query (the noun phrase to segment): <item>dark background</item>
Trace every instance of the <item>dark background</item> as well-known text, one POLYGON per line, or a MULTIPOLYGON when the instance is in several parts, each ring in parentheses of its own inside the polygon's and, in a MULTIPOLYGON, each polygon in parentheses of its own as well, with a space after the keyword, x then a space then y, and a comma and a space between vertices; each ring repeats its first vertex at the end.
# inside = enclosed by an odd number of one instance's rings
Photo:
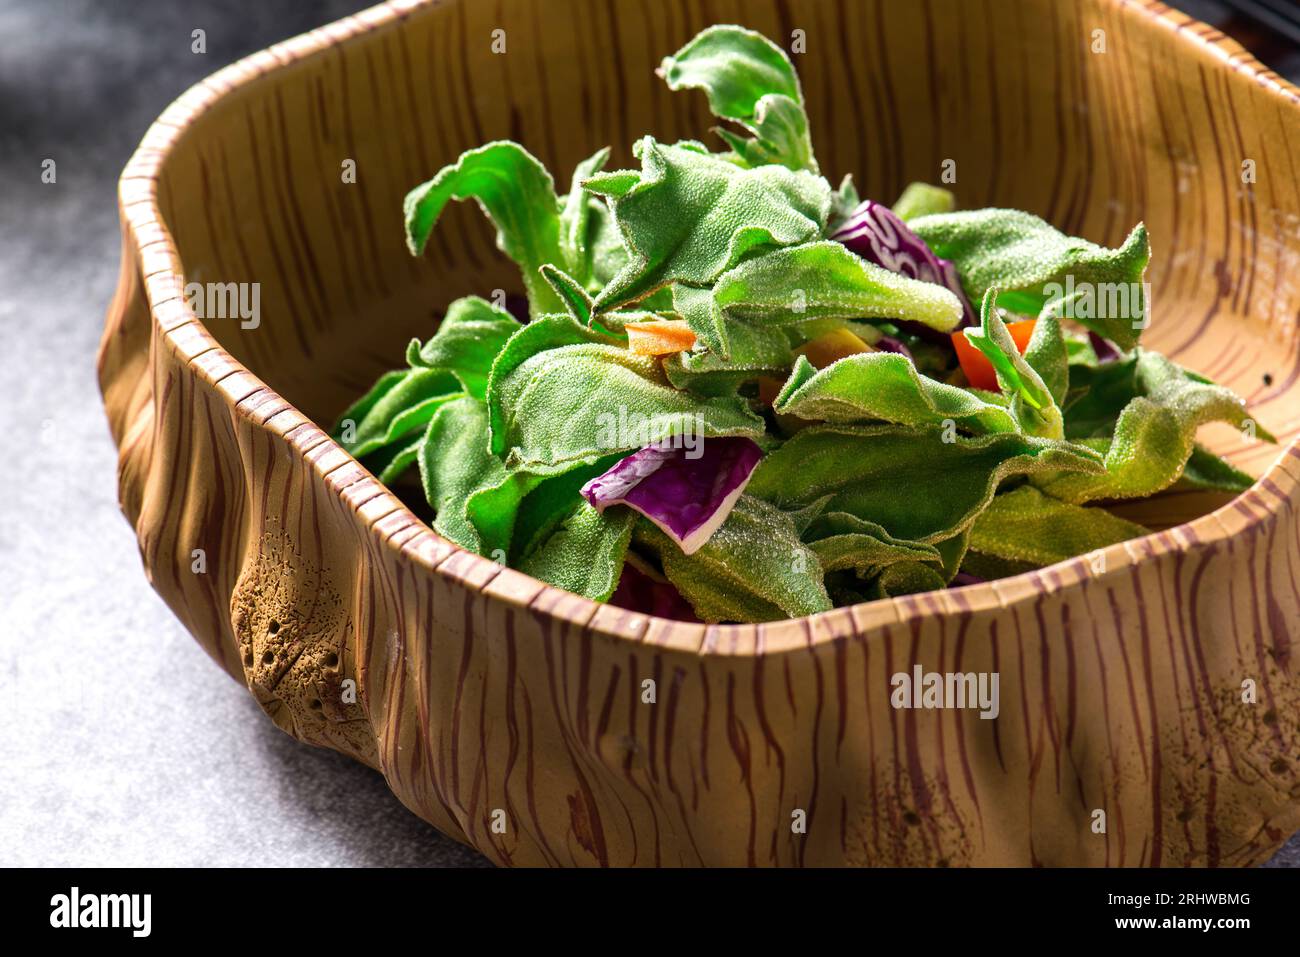
MULTIPOLYGON (((152 591, 142 573, 134 537, 116 505, 114 449, 108 435, 95 379, 94 358, 106 307, 116 286, 119 249, 115 180, 151 121, 187 87, 237 58, 370 5, 358 0, 0 0, 0 450, 0 697, 7 726, 0 749, 0 865, 484 865, 486 859, 438 834, 398 804, 379 775, 338 755, 299 744, 273 726, 245 691, 211 663, 152 591), (57 162, 57 182, 41 184, 41 165, 47 157, 57 162), (207 53, 191 53, 191 30, 206 30, 207 53)), ((1281 73, 1300 79, 1300 51, 1213 0, 1176 3, 1238 37, 1281 73)), ((1300 866, 1300 839, 1295 839, 1272 864, 1300 866)))

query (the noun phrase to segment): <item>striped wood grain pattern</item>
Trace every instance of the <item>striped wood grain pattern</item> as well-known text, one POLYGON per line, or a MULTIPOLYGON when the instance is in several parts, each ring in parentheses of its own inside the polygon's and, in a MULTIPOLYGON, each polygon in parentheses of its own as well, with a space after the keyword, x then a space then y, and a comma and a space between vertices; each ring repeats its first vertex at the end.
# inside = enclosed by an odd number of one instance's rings
POLYGON ((1295 318, 1300 307, 1300 105, 1297 92, 1221 35, 1154 2, 1044 0, 471 2, 386 4, 238 62, 184 94, 152 127, 120 179, 124 264, 99 353, 100 383, 120 456, 119 491, 151 582, 201 644, 291 734, 369 762, 413 811, 502 864, 932 864, 1245 865, 1266 859, 1300 824, 1300 686, 1294 654, 1300 629, 1300 355, 1295 318), (832 178, 852 170, 864 194, 890 199, 911 178, 935 180, 942 160, 955 159, 962 203, 1025 207, 1095 241, 1115 243, 1136 219, 1146 220, 1155 243, 1153 344, 1247 395, 1253 413, 1284 438, 1280 449, 1216 432, 1214 446, 1262 479, 1251 491, 1211 513, 1104 552, 1104 571, 1081 559, 993 584, 866 605, 763 626, 691 626, 595 605, 446 544, 321 430, 453 297, 519 285, 475 209, 451 209, 421 261, 404 254, 399 217, 402 194, 464 149, 501 136, 522 140, 565 182, 574 163, 607 142, 624 163, 634 136, 701 137, 710 125, 699 96, 669 94, 652 72, 657 60, 708 23, 735 21, 783 39, 803 29, 809 51, 799 58, 820 161, 832 178), (969 710, 893 710, 889 676, 919 663, 928 671, 998 671, 1002 714, 989 722, 969 710), (196 319, 181 296, 186 281, 260 282, 262 325, 196 319), (506 29, 507 54, 490 53, 491 30, 506 29), (1257 183, 1241 183, 1242 160, 1256 161, 1257 183), (341 183, 343 160, 356 160, 357 183, 341 183), (1094 29, 1105 30, 1107 53, 1090 52, 1094 29), (1241 702, 1245 679, 1258 685, 1258 704, 1241 702), (646 678, 658 688, 654 705, 641 702, 646 678), (1105 833, 1091 830, 1094 809, 1107 813, 1105 833))

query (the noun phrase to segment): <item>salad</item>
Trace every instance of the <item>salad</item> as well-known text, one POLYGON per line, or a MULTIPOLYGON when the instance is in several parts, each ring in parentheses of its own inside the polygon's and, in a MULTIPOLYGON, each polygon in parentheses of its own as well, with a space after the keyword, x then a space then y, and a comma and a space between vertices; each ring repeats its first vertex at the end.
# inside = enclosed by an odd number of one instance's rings
POLYGON ((447 203, 475 199, 497 230, 499 247, 521 270, 527 310, 469 295, 452 303, 428 341, 411 340, 402 368, 387 373, 340 418, 334 436, 387 483, 417 471, 436 532, 455 544, 580 595, 670 617, 711 622, 763 622, 1018 573, 1146 534, 1146 529, 1106 509, 1108 504, 1185 488, 1241 492, 1253 479, 1195 442, 1198 426, 1219 420, 1271 442, 1235 394, 1139 345, 1148 314, 1148 235, 1141 223, 1114 249, 1065 235, 1030 213, 1005 209, 960 210, 948 189, 914 183, 890 206, 858 196, 849 176, 833 188, 815 160, 800 83, 787 53, 759 34, 736 26, 714 26, 665 59, 659 73, 672 90, 701 90, 719 120, 720 151, 696 141, 664 143, 645 135, 631 148, 640 168, 610 170, 607 147, 577 165, 562 196, 547 168, 516 142, 497 141, 469 151, 405 197, 408 249, 419 256, 447 203))

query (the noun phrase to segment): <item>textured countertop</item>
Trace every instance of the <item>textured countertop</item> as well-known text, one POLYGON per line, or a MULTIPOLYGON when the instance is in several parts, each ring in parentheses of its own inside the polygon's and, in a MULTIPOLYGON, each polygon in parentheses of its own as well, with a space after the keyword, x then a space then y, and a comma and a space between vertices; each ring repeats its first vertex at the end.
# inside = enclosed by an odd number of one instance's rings
POLYGON ((438 834, 399 804, 378 774, 334 753, 299 744, 272 725, 248 694, 209 660, 147 584, 133 533, 116 505, 115 459, 95 379, 94 357, 107 305, 116 286, 120 245, 115 180, 150 123, 184 89, 234 59, 372 4, 361 0, 202 0, 4 0, 0 5, 0 386, 6 493, 0 520, 0 687, 13 728, 0 751, 0 865, 487 865, 486 858, 438 834), (191 53, 191 30, 206 30, 207 54, 191 53), (41 183, 42 161, 55 159, 56 183, 41 183))
MULTIPOLYGON (((150 122, 186 87, 240 56, 369 5, 359 0, 5 0, 0 5, 0 396, 0 432, 6 453, 0 532, 0 683, 11 727, 0 756, 0 865, 484 865, 486 859, 438 834, 398 804, 379 775, 338 755, 296 743, 268 721, 244 689, 213 665, 150 588, 142 572, 134 536, 116 506, 114 454, 95 381, 94 358, 105 310, 116 284, 120 250, 114 181, 150 122), (191 32, 206 30, 207 53, 191 52, 191 32), (56 182, 41 183, 45 159, 55 160, 56 182)), ((1300 840, 1294 840, 1273 862, 1300 866, 1300 840)))

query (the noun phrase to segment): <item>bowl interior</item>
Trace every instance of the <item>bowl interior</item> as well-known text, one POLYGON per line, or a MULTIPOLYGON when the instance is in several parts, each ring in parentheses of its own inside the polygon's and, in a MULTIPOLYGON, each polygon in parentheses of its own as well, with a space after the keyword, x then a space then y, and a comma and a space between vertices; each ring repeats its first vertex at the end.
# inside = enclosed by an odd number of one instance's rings
MULTIPOLYGON (((1140 219, 1148 224, 1153 242, 1151 345, 1242 393, 1256 416, 1287 442, 1297 434, 1297 219, 1300 189, 1289 160, 1300 153, 1300 112, 1291 93, 1272 89, 1185 30, 1137 5, 1095 0, 1066 5, 1050 0, 886 2, 730 3, 577 0, 562 5, 520 0, 505 6, 449 1, 421 7, 322 51, 298 57, 290 46, 264 54, 264 75, 231 90, 195 120, 168 156, 159 184, 159 202, 190 282, 258 282, 261 322, 246 329, 237 318, 204 320, 208 329, 236 359, 325 427, 383 371, 400 365, 406 340, 431 334, 442 309, 457 296, 521 290, 516 268, 495 249, 493 232, 473 205, 454 205, 440 222, 425 258, 414 260, 404 248, 400 207, 405 193, 465 150, 497 138, 517 139, 546 163, 564 193, 575 164, 603 145, 613 146, 611 166, 631 164, 630 144, 639 136, 710 139, 712 122, 700 93, 670 93, 653 72, 660 59, 710 22, 739 22, 807 52, 796 53, 819 161, 832 182, 851 172, 862 195, 891 201, 910 180, 938 181, 948 168, 962 206, 1006 205, 1036 212, 1068 232, 1113 246, 1140 219)), ((1261 474, 1278 452, 1219 426, 1201 438, 1252 474, 1261 474)), ((1205 510, 1216 501, 1189 500, 1169 507, 1168 524, 1205 510)))

